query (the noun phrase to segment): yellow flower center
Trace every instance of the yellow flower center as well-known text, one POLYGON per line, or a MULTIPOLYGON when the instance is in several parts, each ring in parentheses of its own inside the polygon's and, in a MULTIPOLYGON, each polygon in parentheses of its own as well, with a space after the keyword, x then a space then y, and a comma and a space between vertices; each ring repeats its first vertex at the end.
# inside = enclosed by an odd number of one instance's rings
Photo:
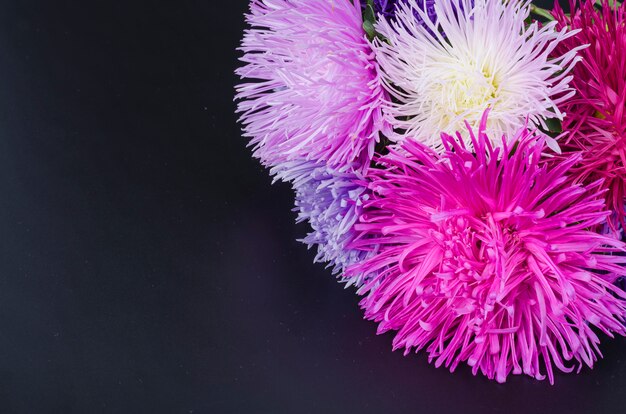
POLYGON ((448 97, 446 103, 453 112, 458 115, 470 111, 477 110, 482 111, 496 96, 498 89, 498 82, 495 76, 485 69, 479 70, 467 71, 455 71, 453 76, 443 82, 441 92, 443 97, 448 97))

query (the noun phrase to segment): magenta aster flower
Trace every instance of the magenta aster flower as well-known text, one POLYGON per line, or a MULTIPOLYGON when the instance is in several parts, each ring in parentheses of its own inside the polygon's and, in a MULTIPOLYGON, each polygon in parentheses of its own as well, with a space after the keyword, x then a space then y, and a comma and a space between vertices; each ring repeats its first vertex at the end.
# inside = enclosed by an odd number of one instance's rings
POLYGON ((237 87, 237 98, 241 100, 238 106, 245 133, 254 149, 254 155, 267 165, 276 165, 282 162, 301 159, 326 162, 331 166, 341 166, 356 161, 365 166, 373 156, 375 144, 385 126, 381 112, 384 91, 380 84, 376 61, 364 32, 360 4, 345 0, 254 0, 246 19, 252 28, 247 30, 241 46, 244 56, 240 59, 246 64, 236 71, 246 81, 237 87))
POLYGON ((605 194, 608 208, 614 212, 609 221, 612 230, 625 227, 625 214, 624 198, 626 194, 626 116, 625 111, 626 93, 626 9, 624 5, 614 8, 604 1, 599 11, 594 5, 594 1, 587 0, 579 3, 573 2, 571 6, 571 15, 566 15, 556 2, 553 14, 560 26, 580 30, 574 36, 563 41, 556 50, 556 54, 563 53, 582 45, 589 45, 579 53, 583 61, 574 68, 572 84, 576 91, 576 97, 562 103, 562 109, 568 114, 563 121, 563 130, 569 134, 567 142, 562 148, 566 151, 583 151, 583 162, 576 167, 574 174, 580 182, 591 182, 600 178, 604 180, 602 188, 608 190, 605 194))
POLYGON ((485 133, 487 118, 483 116, 477 136, 467 124, 475 154, 469 150, 460 134, 455 138, 442 134, 443 155, 419 143, 406 141, 402 151, 392 151, 380 161, 385 170, 369 169, 373 199, 367 203, 356 227, 363 237, 352 246, 368 251, 379 248, 378 253, 348 270, 348 275, 377 274, 359 290, 369 294, 362 302, 366 317, 380 322, 379 333, 395 330, 394 348, 425 350, 436 366, 444 365, 452 371, 464 361, 488 377, 503 383, 509 374, 526 374, 542 380, 546 374, 553 383, 553 366, 567 373, 585 364, 591 367, 599 355, 597 331, 624 336, 625 293, 612 284, 626 273, 625 258, 615 253, 624 251, 625 245, 615 239, 586 230, 606 220, 608 214, 597 182, 584 186, 568 183, 567 171, 580 159, 576 154, 551 169, 539 163, 545 144, 542 138, 536 138, 523 126, 512 140, 502 139, 500 148, 494 148, 485 133))

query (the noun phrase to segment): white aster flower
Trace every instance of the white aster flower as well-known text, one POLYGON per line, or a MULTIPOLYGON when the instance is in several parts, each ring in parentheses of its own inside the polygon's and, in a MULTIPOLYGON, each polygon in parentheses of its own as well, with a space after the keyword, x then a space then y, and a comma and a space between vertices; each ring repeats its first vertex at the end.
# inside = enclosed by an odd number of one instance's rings
MULTIPOLYGON (((572 78, 569 73, 578 60, 576 48, 561 56, 552 56, 558 43, 576 33, 565 29, 557 32, 554 21, 540 27, 536 21, 527 27, 525 20, 529 15, 530 1, 474 0, 436 0, 434 5, 436 16, 434 24, 427 16, 417 0, 408 0, 398 8, 395 20, 381 19, 375 28, 386 40, 374 40, 374 47, 385 78, 385 86, 393 98, 386 106, 386 115, 396 130, 392 139, 399 142, 409 136, 441 151, 440 134, 466 130, 465 121, 473 128, 477 127, 485 110, 491 109, 486 132, 493 140, 494 145, 500 145, 502 135, 511 136, 528 121, 529 127, 541 126, 546 128, 545 119, 550 118, 562 119, 565 114, 558 109, 559 104, 575 94, 569 83, 572 78), (416 19, 414 13, 422 16, 422 23, 416 19)), ((466 143, 472 145, 467 136, 466 143)))

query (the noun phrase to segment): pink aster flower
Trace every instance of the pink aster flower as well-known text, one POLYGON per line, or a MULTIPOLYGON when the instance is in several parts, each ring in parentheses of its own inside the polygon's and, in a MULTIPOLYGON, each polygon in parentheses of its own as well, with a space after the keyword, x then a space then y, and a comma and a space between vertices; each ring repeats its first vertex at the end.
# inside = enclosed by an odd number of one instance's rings
POLYGON ((343 166, 354 161, 366 166, 372 157, 379 133, 386 127, 380 110, 385 94, 380 82, 375 58, 364 31, 360 3, 346 0, 253 0, 247 18, 251 28, 246 31, 241 48, 245 55, 240 59, 246 64, 236 71, 245 81, 237 87, 238 108, 245 133, 254 149, 254 155, 267 165, 276 165, 283 161, 300 160, 326 161, 331 166, 343 166))
POLYGON ((468 362, 475 375, 478 371, 503 383, 509 374, 526 374, 542 380, 546 374, 553 383, 553 366, 567 373, 585 364, 591 367, 600 353, 598 331, 609 335, 626 333, 624 323, 626 294, 612 284, 617 278, 626 274, 625 257, 612 253, 623 252, 626 245, 614 239, 588 230, 607 218, 599 181, 585 186, 568 183, 567 171, 580 159, 576 154, 549 170, 540 160, 545 143, 522 127, 512 140, 502 139, 500 148, 495 148, 485 133, 488 118, 484 115, 476 135, 467 124, 475 154, 468 149, 460 136, 441 135, 444 153, 440 155, 420 143, 406 142, 402 152, 393 150, 380 160, 383 170, 369 169, 373 199, 367 203, 356 227, 363 239, 354 244, 365 251, 379 249, 378 253, 348 270, 348 275, 375 274, 359 291, 368 294, 362 302, 366 317, 379 322, 379 333, 395 329, 394 349, 425 350, 437 367, 444 365, 452 371, 462 362, 468 362))
POLYGON ((569 138, 563 147, 563 151, 583 151, 583 160, 574 171, 575 178, 582 182, 591 182, 600 178, 604 179, 602 188, 608 190, 605 194, 608 208, 614 212, 609 221, 611 228, 615 231, 619 226, 624 227, 625 217, 624 197, 626 196, 626 76, 626 6, 611 7, 606 0, 602 4, 601 9, 595 8, 593 0, 584 0, 579 3, 571 2, 571 15, 566 15, 556 2, 553 14, 561 28, 569 27, 579 30, 576 35, 564 40, 555 51, 556 54, 564 53, 586 43, 588 47, 579 53, 582 59, 581 63, 574 68, 571 84, 576 90, 576 97, 562 103, 562 109, 568 114, 563 121, 563 130, 569 134, 569 138))

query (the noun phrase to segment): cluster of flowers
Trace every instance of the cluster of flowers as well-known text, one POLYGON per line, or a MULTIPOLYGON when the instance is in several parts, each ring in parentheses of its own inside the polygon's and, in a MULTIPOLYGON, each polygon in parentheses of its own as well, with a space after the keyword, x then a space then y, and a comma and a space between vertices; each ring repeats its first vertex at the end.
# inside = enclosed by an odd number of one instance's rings
POLYGON ((600 355, 600 336, 626 335, 626 293, 618 284, 626 274, 626 246, 621 240, 626 214, 626 9, 617 3, 572 0, 568 14, 557 4, 550 12, 523 0, 252 0, 241 49, 243 53, 237 97, 241 123, 255 155, 277 179, 290 183, 295 190, 298 221, 308 221, 313 231, 302 241, 317 248, 316 260, 328 263, 344 283, 356 286, 366 317, 379 323, 379 333, 395 330, 394 349, 425 350, 433 364, 454 370, 462 362, 500 383, 513 373, 554 381, 554 368, 566 372, 592 365, 600 355))

